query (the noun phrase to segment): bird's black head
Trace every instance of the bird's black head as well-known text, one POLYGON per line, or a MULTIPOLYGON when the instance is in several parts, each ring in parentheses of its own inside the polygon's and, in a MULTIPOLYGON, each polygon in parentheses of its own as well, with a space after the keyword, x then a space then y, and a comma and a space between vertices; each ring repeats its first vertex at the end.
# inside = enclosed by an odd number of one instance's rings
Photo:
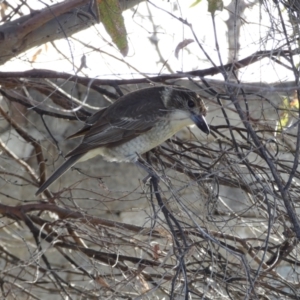
MULTIPOLYGON (((176 87, 165 87, 163 94, 163 99, 165 106, 169 109, 174 109, 183 113, 185 113, 186 117, 190 119, 197 127, 205 133, 209 134, 210 130, 208 125, 205 119, 207 112, 207 108, 204 103, 204 102, 197 93, 189 89, 184 88, 180 87, 176 87)), ((190 123, 186 125, 191 125, 190 123)))

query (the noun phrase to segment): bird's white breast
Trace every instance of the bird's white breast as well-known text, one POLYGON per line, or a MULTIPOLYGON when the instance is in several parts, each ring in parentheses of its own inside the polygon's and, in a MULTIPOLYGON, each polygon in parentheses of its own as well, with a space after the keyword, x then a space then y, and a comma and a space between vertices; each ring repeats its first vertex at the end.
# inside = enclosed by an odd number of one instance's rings
POLYGON ((167 118, 169 119, 158 121, 157 123, 152 129, 123 144, 113 147, 103 147, 92 150, 87 153, 81 160, 81 161, 89 159, 97 155, 102 155, 106 160, 111 161, 135 161, 138 159, 138 155, 140 155, 154 148, 165 141, 171 137, 177 132, 186 126, 192 125, 194 123, 190 118, 189 113, 181 110, 176 110, 167 118))

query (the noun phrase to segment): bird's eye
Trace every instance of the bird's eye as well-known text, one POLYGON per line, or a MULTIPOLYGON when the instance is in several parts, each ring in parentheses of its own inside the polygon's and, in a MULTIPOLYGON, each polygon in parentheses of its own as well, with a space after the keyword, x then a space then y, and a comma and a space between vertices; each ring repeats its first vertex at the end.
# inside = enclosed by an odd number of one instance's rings
POLYGON ((189 99, 188 104, 189 108, 191 108, 195 107, 195 105, 194 101, 190 100, 189 99))

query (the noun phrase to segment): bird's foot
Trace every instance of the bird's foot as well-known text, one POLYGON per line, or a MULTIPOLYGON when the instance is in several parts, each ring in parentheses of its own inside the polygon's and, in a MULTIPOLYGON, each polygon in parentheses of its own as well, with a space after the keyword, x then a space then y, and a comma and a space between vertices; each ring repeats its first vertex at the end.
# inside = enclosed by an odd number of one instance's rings
POLYGON ((165 175, 151 174, 149 174, 142 180, 143 184, 150 184, 151 179, 154 177, 157 181, 158 184, 161 181, 165 183, 170 183, 171 181, 169 177, 165 175))
POLYGON ((160 178, 161 177, 157 174, 149 174, 142 180, 143 184, 150 184, 151 179, 154 177, 157 181, 159 184, 160 178))

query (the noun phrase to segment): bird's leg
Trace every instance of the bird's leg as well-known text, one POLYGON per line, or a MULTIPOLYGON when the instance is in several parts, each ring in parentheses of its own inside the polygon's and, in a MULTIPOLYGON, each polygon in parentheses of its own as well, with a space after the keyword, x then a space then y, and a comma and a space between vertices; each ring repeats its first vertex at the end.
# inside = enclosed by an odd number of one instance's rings
POLYGON ((143 169, 148 173, 148 176, 147 176, 142 180, 145 185, 153 176, 157 181, 158 184, 161 181, 165 182, 166 181, 170 181, 168 177, 165 174, 159 175, 154 168, 137 153, 136 154, 138 158, 134 163, 143 169))
POLYGON ((142 180, 144 184, 150 179, 154 176, 158 181, 160 181, 160 177, 159 176, 152 167, 145 162, 145 161, 140 158, 136 161, 135 160, 135 164, 145 170, 148 174, 143 180, 142 180))

